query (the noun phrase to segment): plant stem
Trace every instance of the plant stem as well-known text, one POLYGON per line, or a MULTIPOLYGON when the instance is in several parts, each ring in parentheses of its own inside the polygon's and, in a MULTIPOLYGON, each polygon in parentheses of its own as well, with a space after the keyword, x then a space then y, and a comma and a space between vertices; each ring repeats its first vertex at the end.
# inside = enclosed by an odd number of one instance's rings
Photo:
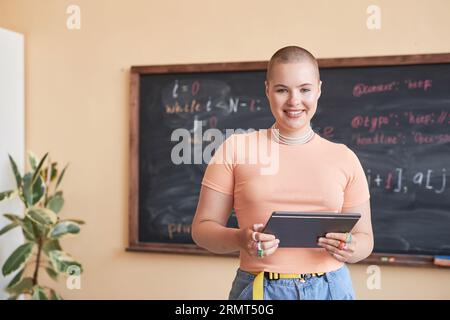
POLYGON ((33 285, 37 285, 38 281, 38 273, 40 265, 40 261, 42 248, 42 237, 39 237, 38 242, 37 256, 35 268, 33 278, 33 285))

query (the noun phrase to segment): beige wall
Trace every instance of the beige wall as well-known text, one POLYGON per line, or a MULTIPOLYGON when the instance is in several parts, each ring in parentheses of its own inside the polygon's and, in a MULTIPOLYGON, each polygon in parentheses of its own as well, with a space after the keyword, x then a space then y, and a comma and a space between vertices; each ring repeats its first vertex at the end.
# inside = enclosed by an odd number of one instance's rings
MULTIPOLYGON (((124 252, 127 245, 128 139, 128 107, 129 69, 132 65, 266 60, 277 48, 289 44, 298 44, 308 48, 319 57, 337 57, 450 52, 450 21, 448 17, 450 2, 446 0, 408 1, 302 1, 298 0, 280 1, 248 0, 244 1, 176 0, 155 1, 143 0, 0 0, 0 26, 25 34, 26 54, 26 146, 41 156, 49 150, 54 159, 71 164, 64 183, 66 203, 63 215, 83 218, 87 223, 79 237, 63 240, 67 250, 84 263, 86 271, 82 278, 82 290, 69 291, 61 284, 57 286, 65 298, 212 299, 226 298, 238 262, 236 258, 206 257, 191 255, 124 252), (366 7, 371 4, 378 4, 382 11, 382 29, 370 32, 366 27, 366 7), (69 31, 66 27, 66 8, 70 3, 81 6, 81 30, 69 31)), ((450 271, 441 269, 382 267, 381 290, 367 290, 366 285, 366 265, 351 266, 352 277, 359 298, 373 299, 416 298, 421 299, 450 298, 450 271)))

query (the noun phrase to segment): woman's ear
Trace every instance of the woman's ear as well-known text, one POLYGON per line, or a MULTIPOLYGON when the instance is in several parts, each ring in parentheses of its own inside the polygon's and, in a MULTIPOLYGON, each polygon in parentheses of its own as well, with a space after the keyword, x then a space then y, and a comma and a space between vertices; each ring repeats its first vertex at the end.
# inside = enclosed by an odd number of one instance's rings
POLYGON ((269 99, 269 84, 267 80, 265 80, 265 93, 267 98, 269 99))
POLYGON ((321 95, 321 89, 322 81, 319 82, 318 91, 318 95, 317 99, 319 99, 321 95))

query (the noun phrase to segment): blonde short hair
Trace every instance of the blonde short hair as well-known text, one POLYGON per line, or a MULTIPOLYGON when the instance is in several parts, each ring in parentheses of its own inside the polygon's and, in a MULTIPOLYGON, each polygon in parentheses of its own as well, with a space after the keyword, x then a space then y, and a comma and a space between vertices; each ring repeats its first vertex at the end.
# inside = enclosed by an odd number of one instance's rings
POLYGON ((307 50, 301 47, 295 46, 287 46, 282 48, 275 52, 271 58, 268 63, 266 75, 267 82, 270 78, 272 69, 276 63, 289 63, 302 62, 306 61, 312 63, 317 71, 317 76, 320 81, 320 75, 319 70, 318 63, 315 57, 307 50))

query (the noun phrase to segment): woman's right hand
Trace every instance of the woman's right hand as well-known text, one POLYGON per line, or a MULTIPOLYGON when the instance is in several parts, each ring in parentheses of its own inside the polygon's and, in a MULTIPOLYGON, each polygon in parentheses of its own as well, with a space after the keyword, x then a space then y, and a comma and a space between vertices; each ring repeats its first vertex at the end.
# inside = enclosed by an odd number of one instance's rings
POLYGON ((261 247, 263 250, 263 257, 271 255, 275 252, 278 247, 280 240, 276 239, 274 235, 270 234, 262 233, 264 226, 263 224, 255 224, 250 228, 242 229, 240 236, 240 247, 247 252, 250 256, 258 257, 258 242, 261 241, 261 247))

